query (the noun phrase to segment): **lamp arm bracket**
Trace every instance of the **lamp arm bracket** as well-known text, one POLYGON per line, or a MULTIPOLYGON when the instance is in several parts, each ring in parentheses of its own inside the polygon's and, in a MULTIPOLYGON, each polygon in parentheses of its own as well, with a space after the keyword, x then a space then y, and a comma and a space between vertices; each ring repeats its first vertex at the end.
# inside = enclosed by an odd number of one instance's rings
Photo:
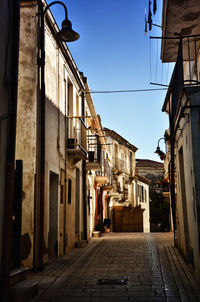
POLYGON ((46 6, 44 11, 43 14, 44 16, 46 12, 52 5, 56 4, 60 4, 64 7, 65 13, 65 19, 68 19, 68 14, 66 5, 62 2, 60 1, 54 1, 52 2, 48 5, 46 6))

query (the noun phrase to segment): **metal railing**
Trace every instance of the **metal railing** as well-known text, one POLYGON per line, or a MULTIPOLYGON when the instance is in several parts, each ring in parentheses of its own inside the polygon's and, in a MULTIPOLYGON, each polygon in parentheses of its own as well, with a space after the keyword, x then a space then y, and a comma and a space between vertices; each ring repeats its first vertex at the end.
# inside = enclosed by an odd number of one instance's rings
POLYGON ((69 118, 68 121, 68 140, 67 147, 70 149, 80 149, 84 152, 87 153, 87 128, 84 122, 81 118, 69 118))
POLYGON ((100 143, 98 135, 89 135, 87 136, 88 152, 88 157, 89 161, 95 161, 99 163, 101 162, 101 143, 100 143))
POLYGON ((200 50, 199 52, 200 46, 200 35, 195 35, 193 36, 189 36, 177 37, 174 39, 178 39, 179 42, 177 58, 174 69, 171 79, 168 92, 168 98, 171 94, 170 110, 171 114, 171 118, 175 118, 177 114, 179 107, 182 91, 184 87, 189 87, 200 86, 200 50))

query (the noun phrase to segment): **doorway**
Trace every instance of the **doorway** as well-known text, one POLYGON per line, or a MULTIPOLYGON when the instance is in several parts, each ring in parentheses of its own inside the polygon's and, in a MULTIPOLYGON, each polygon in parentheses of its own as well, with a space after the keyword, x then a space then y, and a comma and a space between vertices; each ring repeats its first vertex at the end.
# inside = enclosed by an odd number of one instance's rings
POLYGON ((75 216, 75 234, 78 235, 79 235, 80 231, 79 229, 80 227, 80 221, 79 223, 80 219, 80 171, 77 167, 76 169, 76 196, 75 211, 76 215, 75 216))
POLYGON ((54 258, 58 256, 58 182, 59 178, 58 174, 54 173, 55 172, 50 171, 49 190, 49 225, 48 244, 48 255, 50 258, 54 258))
POLYGON ((182 209, 182 215, 184 231, 185 243, 186 258, 189 262, 191 260, 190 251, 190 244, 189 235, 188 222, 187 205, 186 192, 185 183, 184 162, 184 158, 183 149, 182 146, 179 150, 178 154, 179 156, 179 167, 181 191, 182 209))
POLYGON ((144 209, 136 208, 131 208, 123 206, 115 206, 117 207, 113 207, 113 231, 116 232, 143 232, 143 215, 144 209))

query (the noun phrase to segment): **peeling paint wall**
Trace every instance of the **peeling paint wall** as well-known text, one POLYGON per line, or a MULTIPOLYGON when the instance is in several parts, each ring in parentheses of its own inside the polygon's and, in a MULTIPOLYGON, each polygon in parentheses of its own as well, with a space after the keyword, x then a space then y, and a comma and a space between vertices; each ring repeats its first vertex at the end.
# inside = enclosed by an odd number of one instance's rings
POLYGON ((16 148, 16 159, 20 159, 23 160, 23 185, 24 197, 22 211, 22 235, 27 234, 29 235, 22 237, 22 249, 26 249, 26 253, 23 260, 25 265, 32 267, 33 253, 34 218, 34 204, 35 184, 36 162, 36 151, 37 105, 37 15, 36 17, 37 9, 33 4, 32 6, 21 8, 20 41, 19 66, 18 102, 17 123, 16 148))
MULTIPOLYGON (((3 29, 0 36, 0 98, 1 102, 0 109, 0 167, 0 227, 0 283, 2 276, 2 262, 6 260, 2 258, 3 247, 5 251, 5 246, 3 243, 3 220, 9 217, 5 217, 5 208, 6 197, 5 193, 6 185, 6 168, 9 169, 6 166, 7 149, 9 145, 9 138, 10 114, 13 109, 10 100, 10 96, 11 86, 15 80, 15 74, 11 73, 12 63, 12 50, 13 38, 11 34, 12 23, 16 26, 14 18, 10 21, 10 17, 13 13, 14 1, 1 0, 0 5, 0 17, 2 29, 3 29)), ((3 292, 1 289, 1 295, 3 292)), ((15 49, 16 53, 18 51, 15 49)))
POLYGON ((111 154, 112 159, 111 166, 115 171, 116 169, 116 176, 114 173, 113 178, 113 191, 119 193, 119 197, 123 198, 124 196, 121 195, 125 195, 126 200, 133 205, 134 205, 134 199, 133 188, 131 185, 132 182, 129 177, 134 177, 135 175, 135 152, 120 144, 116 141, 110 137, 110 141, 112 142, 112 150, 111 154), (131 152, 131 157, 132 159, 130 161, 130 154, 131 152))

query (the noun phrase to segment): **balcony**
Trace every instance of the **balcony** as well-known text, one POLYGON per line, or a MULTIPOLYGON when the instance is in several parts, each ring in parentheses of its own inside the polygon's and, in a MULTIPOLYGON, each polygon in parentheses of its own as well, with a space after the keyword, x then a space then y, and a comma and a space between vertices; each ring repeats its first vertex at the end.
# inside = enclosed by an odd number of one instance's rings
POLYGON ((95 184, 98 185, 108 185, 109 183, 109 177, 107 176, 95 176, 95 184))
POLYGON ((168 181, 164 179, 162 182, 162 186, 163 192, 162 193, 165 198, 169 199, 170 197, 170 193, 169 182, 168 181))
POLYGON ((125 161, 119 158, 118 158, 116 162, 115 161, 114 174, 118 174, 125 173, 127 169, 126 168, 125 161))
POLYGON ((99 137, 96 135, 88 135, 88 160, 86 165, 86 169, 89 170, 100 171, 101 169, 101 145, 99 141, 99 137))
MULTIPOLYGON (((162 36, 165 37, 192 36, 199 35, 200 31, 200 12, 199 1, 193 0, 188 0, 183 3, 183 1, 176 1, 165 0, 163 3, 163 13, 162 36)), ((163 62, 176 62, 178 49, 179 40, 171 38, 173 39, 163 39, 162 44, 161 57, 163 62)), ((194 50, 195 43, 198 50, 200 43, 199 38, 192 37, 195 41, 190 50, 190 54, 188 59, 188 42, 186 38, 183 44, 183 55, 185 61, 194 60, 195 51, 194 50)))
POLYGON ((175 123, 178 115, 181 117, 184 115, 181 111, 183 104, 182 100, 183 92, 187 95, 191 95, 196 93, 200 91, 200 65, 198 60, 199 52, 199 46, 197 40, 199 41, 200 36, 196 36, 192 37, 184 37, 176 39, 179 44, 176 62, 167 93, 163 107, 161 111, 168 111, 172 122, 175 123), (185 49, 185 44, 187 44, 187 55, 185 49))
POLYGON ((67 149, 67 153, 69 157, 69 160, 74 164, 81 160, 86 160, 87 158, 87 151, 86 136, 86 132, 87 128, 83 120, 79 118, 69 118, 68 121, 68 130, 67 149))

